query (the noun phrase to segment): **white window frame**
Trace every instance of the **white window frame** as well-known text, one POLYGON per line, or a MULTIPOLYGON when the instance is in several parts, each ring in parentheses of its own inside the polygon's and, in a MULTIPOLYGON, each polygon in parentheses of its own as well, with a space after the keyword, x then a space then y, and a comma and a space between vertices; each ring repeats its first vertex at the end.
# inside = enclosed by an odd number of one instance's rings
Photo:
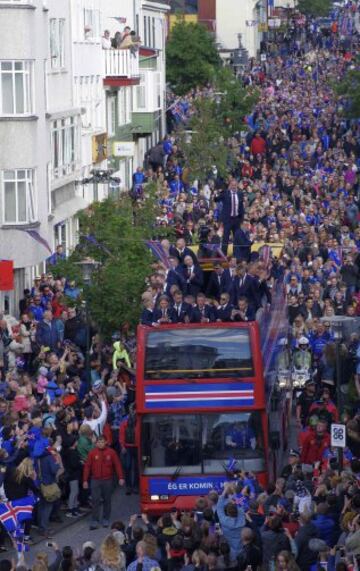
POLYGON ((84 7, 83 10, 83 17, 84 39, 87 40, 92 39, 96 39, 100 38, 100 11, 99 9, 84 7))
POLYGON ((2 225, 23 225, 36 222, 38 220, 37 211, 36 177, 35 169, 8 169, 0 171, 0 183, 2 191, 2 209, 3 213, 2 220, 2 225), (14 184, 15 200, 15 219, 11 220, 6 220, 6 183, 14 184), (19 206, 23 199, 23 197, 19 197, 19 183, 25 183, 25 219, 20 220, 19 206))
POLYGON ((107 98, 107 132, 109 137, 111 137, 115 136, 116 132, 116 116, 117 98, 116 94, 114 95, 109 95, 107 98))
POLYGON ((137 109, 144 110, 146 110, 147 104, 146 84, 146 80, 145 73, 140 73, 139 75, 140 79, 139 83, 136 87, 136 99, 137 109))
POLYGON ((34 111, 33 72, 33 61, 29 60, 0 60, 0 116, 25 116, 32 115, 34 111), (11 81, 12 113, 5 109, 4 98, 5 80, 11 74, 11 81), (23 104, 23 109, 19 109, 18 96, 18 89, 22 92, 23 104), (22 75, 22 85, 18 88, 17 85, 17 79, 22 75))
POLYGON ((76 170, 78 154, 78 118, 75 116, 65 117, 53 121, 51 125, 51 149, 52 157, 51 161, 52 167, 51 172, 52 176, 52 180, 61 178, 61 177, 70 175, 76 170), (55 160, 55 141, 57 141, 57 160, 55 160))
POLYGON ((61 70, 65 68, 65 18, 51 18, 49 22, 49 32, 50 50, 50 54, 51 70, 61 70))
POLYGON ((132 105, 132 87, 123 87, 118 89, 118 126, 123 126, 131 123, 132 105))

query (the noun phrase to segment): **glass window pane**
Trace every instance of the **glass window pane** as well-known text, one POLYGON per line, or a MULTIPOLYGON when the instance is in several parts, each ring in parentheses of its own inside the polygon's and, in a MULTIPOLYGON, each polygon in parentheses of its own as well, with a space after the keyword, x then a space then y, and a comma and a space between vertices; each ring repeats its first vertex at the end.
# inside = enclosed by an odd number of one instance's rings
POLYGON ((15 83, 16 105, 16 113, 23 113, 27 110, 25 110, 24 101, 24 78, 23 74, 15 74, 15 83))
POLYGON ((6 73, 7 74, 2 74, 2 112, 5 114, 14 114, 14 99, 12 79, 14 77, 10 74, 6 73))
POLYGON ((15 182, 4 182, 5 196, 5 222, 16 222, 16 205, 15 186, 15 182))
POLYGON ((24 62, 18 61, 16 62, 15 63, 15 70, 20 71, 18 70, 23 70, 24 66, 24 62))
POLYGON ((16 174, 15 170, 5 170, 4 173, 4 180, 14 180, 16 175, 16 174))
POLYGON ((172 474, 176 473, 183 474, 190 473, 197 474, 201 473, 200 446, 200 425, 198 416, 186 415, 178 415, 174 416, 162 415, 149 415, 144 417, 143 421, 142 440, 142 453, 144 472, 146 474, 172 474))
POLYGON ((26 176, 26 171, 24 170, 18 170, 16 171, 17 177, 17 179, 20 180, 25 180, 26 176))
POLYGON ((22 182, 18 182, 17 188, 18 192, 18 205, 17 203, 18 211, 18 221, 21 222, 26 222, 27 218, 26 214, 27 210, 26 187, 26 183, 27 182, 23 181, 22 182))
POLYGON ((28 220, 30 221, 34 221, 36 217, 35 214, 35 205, 34 188, 31 179, 31 174, 29 174, 28 191, 28 220))
POLYGON ((4 71, 11 70, 12 68, 12 62, 1 62, 1 69, 4 71))
POLYGON ((211 328, 207 329, 199 327, 184 331, 175 329, 150 332, 147 337, 146 346, 145 371, 145 378, 158 380, 179 378, 183 379, 206 378, 237 378, 252 377, 254 373, 249 334, 247 329, 227 328, 211 328))
POLYGON ((204 466, 205 473, 220 473, 224 471, 224 467, 229 457, 234 458, 238 464, 239 470, 254 471, 260 471, 264 469, 264 451, 261 418, 259 412, 237 412, 235 413, 205 414, 201 416, 203 429, 202 432, 202 443, 204 466))

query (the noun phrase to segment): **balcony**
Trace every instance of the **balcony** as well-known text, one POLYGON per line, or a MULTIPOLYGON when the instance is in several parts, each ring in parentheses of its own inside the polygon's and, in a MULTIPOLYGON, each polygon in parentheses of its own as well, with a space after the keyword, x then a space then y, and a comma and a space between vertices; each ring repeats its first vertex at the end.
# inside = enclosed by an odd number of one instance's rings
POLYGON ((119 87, 125 85, 135 85, 139 83, 139 52, 131 53, 129 49, 103 49, 104 71, 104 85, 119 87))

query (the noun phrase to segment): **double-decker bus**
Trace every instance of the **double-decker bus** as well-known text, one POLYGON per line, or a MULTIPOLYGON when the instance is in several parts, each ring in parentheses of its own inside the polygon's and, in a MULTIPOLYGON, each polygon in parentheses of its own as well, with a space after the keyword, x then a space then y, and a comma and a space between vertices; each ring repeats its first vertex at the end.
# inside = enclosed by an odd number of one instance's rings
POLYGON ((260 483, 266 484, 270 474, 277 470, 277 462, 283 448, 282 434, 286 432, 287 413, 283 391, 279 391, 276 381, 276 363, 280 336, 284 334, 282 317, 284 312, 284 305, 265 315, 260 325, 256 322, 237 323, 171 324, 154 328, 142 326, 138 328, 137 380, 137 411, 139 422, 140 501, 143 512, 158 514, 175 507, 182 510, 192 509, 198 496, 205 495, 212 489, 221 489, 228 477, 227 467, 230 459, 235 460, 239 470, 255 473, 260 483), (274 390, 277 394, 278 406, 274 408, 274 390))

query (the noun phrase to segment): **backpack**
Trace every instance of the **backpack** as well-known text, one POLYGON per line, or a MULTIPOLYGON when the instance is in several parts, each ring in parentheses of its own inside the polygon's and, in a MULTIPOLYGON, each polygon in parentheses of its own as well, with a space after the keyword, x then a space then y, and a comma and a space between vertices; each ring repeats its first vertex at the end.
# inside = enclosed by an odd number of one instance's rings
POLYGON ((125 444, 135 444, 135 433, 136 419, 135 415, 131 414, 130 414, 127 421, 127 425, 125 429, 125 444))

